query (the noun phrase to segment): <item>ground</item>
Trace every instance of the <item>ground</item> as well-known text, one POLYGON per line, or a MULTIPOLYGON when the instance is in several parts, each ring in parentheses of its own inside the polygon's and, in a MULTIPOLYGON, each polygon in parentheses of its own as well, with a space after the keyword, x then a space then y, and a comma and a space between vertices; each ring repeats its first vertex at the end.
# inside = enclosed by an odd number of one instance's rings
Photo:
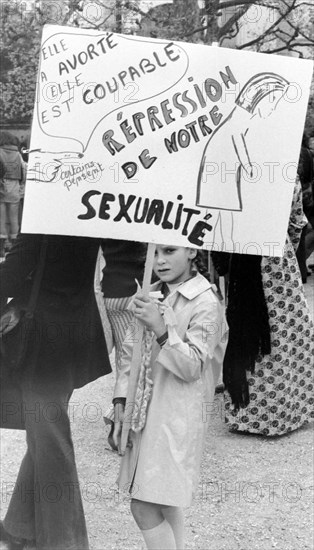
MULTIPOLYGON (((186 550, 311 550, 314 544, 313 533, 313 427, 309 425, 288 435, 276 438, 264 438, 259 436, 231 434, 223 422, 222 396, 216 396, 215 405, 211 412, 211 424, 207 437, 198 491, 192 507, 186 511, 186 550)), ((145 550, 141 536, 129 512, 129 504, 126 498, 119 497, 115 489, 115 482, 119 465, 119 457, 109 449, 106 437, 108 430, 103 423, 102 416, 110 402, 114 380, 114 373, 74 392, 70 409, 76 456, 90 541, 90 550, 145 550)), ((9 494, 25 449, 25 432, 1 430, 1 518, 5 513, 9 500, 9 494)), ((314 273, 308 280, 306 291, 312 312, 314 303, 314 273)))

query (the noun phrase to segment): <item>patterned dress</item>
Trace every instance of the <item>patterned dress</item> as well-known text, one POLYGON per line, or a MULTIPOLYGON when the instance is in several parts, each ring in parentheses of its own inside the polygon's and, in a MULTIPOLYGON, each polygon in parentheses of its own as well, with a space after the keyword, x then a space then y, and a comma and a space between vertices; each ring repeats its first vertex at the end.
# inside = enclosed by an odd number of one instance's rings
POLYGON ((271 354, 257 359, 254 374, 247 373, 249 387, 250 401, 248 406, 235 412, 228 393, 225 393, 225 420, 231 431, 247 432, 269 436, 281 435, 295 430, 314 419, 314 399, 313 395, 314 371, 314 331, 313 324, 305 297, 299 269, 295 254, 304 222, 300 187, 298 184, 295 190, 286 243, 283 257, 263 257, 261 264, 263 285, 268 311, 271 336, 271 354))

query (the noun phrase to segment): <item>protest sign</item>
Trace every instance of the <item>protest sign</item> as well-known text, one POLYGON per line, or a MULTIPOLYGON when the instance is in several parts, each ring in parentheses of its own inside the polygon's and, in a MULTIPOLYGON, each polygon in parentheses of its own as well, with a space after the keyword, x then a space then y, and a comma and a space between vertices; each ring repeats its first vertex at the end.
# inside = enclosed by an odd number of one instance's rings
POLYGON ((115 34, 108 32, 47 25, 43 32, 22 229, 26 232, 114 238, 219 250, 224 249, 250 254, 281 255, 285 240, 312 73, 312 61, 207 46, 115 34))

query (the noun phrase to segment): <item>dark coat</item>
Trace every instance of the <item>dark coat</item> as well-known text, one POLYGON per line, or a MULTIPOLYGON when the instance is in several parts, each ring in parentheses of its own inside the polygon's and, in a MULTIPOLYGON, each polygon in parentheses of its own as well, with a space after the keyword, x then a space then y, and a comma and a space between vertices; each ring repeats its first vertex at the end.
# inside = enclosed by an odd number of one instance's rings
MULTIPOLYGON (((100 241, 92 238, 61 236, 47 236, 48 243, 44 269, 35 311, 35 328, 29 336, 23 369, 30 377, 35 376, 38 383, 46 384, 62 379, 68 387, 77 388, 111 371, 105 338, 94 293, 94 273, 100 241)), ((27 303, 32 285, 32 277, 39 259, 41 244, 43 239, 41 235, 21 234, 4 263, 0 264, 0 297, 23 297, 27 303)))
POLYGON ((103 275, 101 283, 101 288, 105 298, 116 298, 132 296, 136 292, 137 288, 136 279, 141 285, 143 276, 146 252, 146 246, 144 243, 112 239, 103 239, 101 245, 106 264, 102 272, 103 275))

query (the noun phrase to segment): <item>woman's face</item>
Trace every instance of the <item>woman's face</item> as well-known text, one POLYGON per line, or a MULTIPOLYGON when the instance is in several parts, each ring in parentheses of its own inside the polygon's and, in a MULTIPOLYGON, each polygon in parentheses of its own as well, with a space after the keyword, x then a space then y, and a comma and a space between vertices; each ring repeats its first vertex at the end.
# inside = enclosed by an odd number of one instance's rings
POLYGON ((283 92, 281 91, 274 91, 269 94, 263 97, 258 104, 257 109, 257 111, 260 117, 264 119, 269 117, 273 112, 276 108, 278 103, 282 98, 283 96, 283 92))
POLYGON ((182 282, 188 279, 191 275, 191 261, 196 255, 196 250, 189 248, 165 245, 157 245, 154 260, 154 272, 161 281, 172 284, 182 282))

